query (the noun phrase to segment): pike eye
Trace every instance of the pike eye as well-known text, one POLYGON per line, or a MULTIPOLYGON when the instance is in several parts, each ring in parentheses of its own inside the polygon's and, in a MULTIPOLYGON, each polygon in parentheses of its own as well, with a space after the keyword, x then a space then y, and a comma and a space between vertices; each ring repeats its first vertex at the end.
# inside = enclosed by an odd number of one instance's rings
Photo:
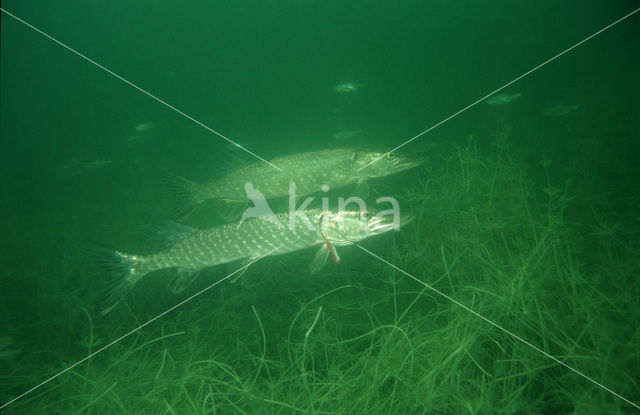
POLYGON ((369 211, 367 210, 363 210, 359 212, 360 220, 364 221, 368 221, 371 217, 371 215, 369 211))
POLYGON ((394 157, 396 157, 394 153, 390 153, 385 157, 389 160, 392 160, 396 158, 394 157))

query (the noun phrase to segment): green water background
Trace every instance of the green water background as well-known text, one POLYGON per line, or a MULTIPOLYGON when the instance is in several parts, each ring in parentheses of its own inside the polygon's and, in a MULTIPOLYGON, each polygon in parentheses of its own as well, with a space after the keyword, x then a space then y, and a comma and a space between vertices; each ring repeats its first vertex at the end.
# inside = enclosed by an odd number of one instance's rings
MULTIPOLYGON (((387 151, 633 10, 637 2, 468 2, 247 2, 64 2, 4 1, 2 7, 205 124, 267 158, 284 154, 348 145, 387 151), (354 93, 339 94, 333 88, 344 81, 364 84, 354 93), (345 142, 333 139, 335 132, 360 129, 362 133, 345 142)), ((159 177, 164 167, 194 179, 207 180, 218 173, 215 160, 229 152, 225 141, 2 13, 2 39, 0 107, 2 147, 0 154, 1 204, 2 334, 13 338, 20 357, 10 361, 30 364, 20 371, 10 362, 11 376, 3 380, 3 402, 87 354, 83 348, 67 347, 80 337, 76 322, 84 317, 83 306, 97 319, 98 280, 82 249, 93 241, 131 251, 145 245, 151 226, 171 215, 174 201, 159 177), (84 162, 111 161, 103 167, 81 168, 84 162), (151 126, 147 132, 134 130, 142 122, 151 126)), ((546 178, 539 165, 543 157, 552 161, 549 171, 555 183, 589 179, 594 200, 582 199, 581 212, 605 199, 609 210, 638 230, 638 191, 640 64, 636 45, 640 17, 635 15, 502 91, 523 95, 506 106, 491 106, 481 103, 420 138, 405 150, 427 150, 436 161, 473 136, 481 150, 491 148, 491 131, 510 125, 510 153, 527 167, 531 179, 542 187, 546 178), (559 104, 580 106, 576 112, 559 117, 542 116, 543 109, 559 104)), ((113 339, 176 302, 158 280, 140 285, 132 300, 145 303, 139 315, 102 325, 101 338, 113 339)), ((389 181, 398 188, 408 187, 423 174, 423 170, 389 181)), ((312 253, 290 255, 292 261, 305 262, 312 253)), ((281 282, 296 279, 299 275, 280 271, 281 282)), ((249 296, 238 312, 251 314, 249 296)), ((207 275, 210 282, 225 272, 219 270, 207 275)), ((384 254, 385 241, 372 244, 384 254)), ((55 380, 36 394, 55 387, 55 380)), ((34 399, 50 400, 46 392, 34 399)), ((626 373, 637 383, 638 373, 626 373)), ((628 324, 625 319, 610 324, 628 324)))

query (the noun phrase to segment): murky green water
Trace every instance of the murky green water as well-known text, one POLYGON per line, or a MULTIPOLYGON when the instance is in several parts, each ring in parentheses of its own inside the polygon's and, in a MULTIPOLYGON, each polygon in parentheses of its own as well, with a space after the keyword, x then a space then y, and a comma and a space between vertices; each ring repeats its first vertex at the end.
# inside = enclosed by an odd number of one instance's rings
MULTIPOLYGON (((500 103, 479 102, 401 149, 407 152, 427 152, 429 161, 416 169, 369 182, 371 197, 392 196, 416 219, 401 230, 364 241, 361 247, 338 248, 342 261, 310 275, 311 250, 263 259, 234 283, 223 282, 115 343, 109 345, 243 264, 207 268, 187 291, 175 296, 166 288, 167 273, 159 272, 140 281, 119 308, 104 316, 99 314, 106 275, 86 255, 86 245, 97 243, 132 252, 150 252, 149 235, 156 224, 173 216, 175 202, 160 176, 165 168, 201 182, 220 176, 227 159, 246 164, 256 159, 231 148, 223 139, 3 12, 0 87, 1 150, 0 405, 4 414, 146 413, 483 414, 633 413, 640 401, 638 349, 640 221, 638 188, 640 65, 636 43, 640 14, 633 15, 505 88, 500 103), (50 379, 97 350, 97 355, 50 379)), ((636 9, 636 2, 493 2, 489 5, 472 2, 220 2, 62 2, 3 1, 2 8, 200 122, 265 158, 343 146, 388 151, 445 119, 636 9)), ((184 221, 192 226, 207 227, 225 222, 217 204, 206 203, 184 221)))

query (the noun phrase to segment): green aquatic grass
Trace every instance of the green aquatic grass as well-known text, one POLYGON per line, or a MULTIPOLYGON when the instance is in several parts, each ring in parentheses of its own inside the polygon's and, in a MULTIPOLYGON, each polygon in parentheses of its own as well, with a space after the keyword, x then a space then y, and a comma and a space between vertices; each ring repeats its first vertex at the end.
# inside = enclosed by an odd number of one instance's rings
MULTIPOLYGON (((409 278, 354 248, 344 250, 344 264, 314 276, 308 274, 306 258, 272 258, 254 266, 238 283, 222 285, 141 330, 6 409, 6 413, 97 414, 105 413, 210 414, 398 414, 423 414, 629 413, 629 405, 409 278)), ((401 204, 410 206, 417 219, 400 233, 372 240, 367 247, 409 273, 633 401, 639 401, 640 331, 632 316, 639 316, 636 256, 640 250, 628 225, 602 199, 583 201, 586 183, 556 184, 547 159, 526 169, 508 150, 508 126, 502 126, 491 149, 480 149, 473 138, 433 162, 419 174, 421 179, 403 193, 401 204), (538 184, 528 178, 535 173, 545 179, 538 184)), ((55 304, 65 304, 58 315, 47 315, 48 327, 37 326, 43 343, 29 347, 9 367, 3 383, 11 393, 19 393, 180 300, 165 293, 161 278, 147 280, 113 316, 100 317, 80 294, 89 287, 70 288, 74 275, 88 269, 85 260, 60 263, 61 278, 44 285, 50 297, 40 292, 34 304, 44 317, 55 304), (63 330, 65 341, 44 342, 58 330, 63 330)), ((205 287, 219 274, 212 269, 195 284, 205 287)))

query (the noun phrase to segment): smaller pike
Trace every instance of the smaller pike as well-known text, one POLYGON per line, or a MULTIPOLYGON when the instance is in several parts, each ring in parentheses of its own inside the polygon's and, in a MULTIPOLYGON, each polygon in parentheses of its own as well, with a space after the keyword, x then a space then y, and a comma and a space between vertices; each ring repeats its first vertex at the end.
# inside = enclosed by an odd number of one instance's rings
POLYGON ((409 221, 410 217, 397 218, 387 215, 374 216, 367 211, 350 211, 334 212, 312 209, 303 212, 302 223, 295 224, 295 216, 292 224, 288 213, 275 214, 280 223, 253 218, 246 221, 241 227, 231 224, 205 229, 196 229, 175 223, 169 224, 162 233, 170 246, 162 251, 146 255, 129 254, 95 246, 91 252, 96 260, 111 274, 111 284, 102 313, 111 311, 138 281, 151 272, 166 269, 177 270, 169 285, 175 292, 180 292, 194 280, 200 270, 217 265, 237 261, 251 262, 263 256, 284 254, 316 246, 320 247, 310 265, 312 273, 320 271, 330 254, 334 262, 339 262, 336 247, 354 244, 371 236, 389 231, 409 221), (284 227, 279 223, 290 224, 284 227))
POLYGON ((342 148, 293 154, 272 159, 273 164, 280 167, 281 172, 261 161, 241 167, 209 183, 196 183, 175 174, 167 172, 164 176, 165 181, 173 191, 178 202, 178 214, 190 211, 203 202, 209 199, 247 202, 245 183, 250 182, 268 199, 289 196, 289 185, 292 181, 296 187, 296 195, 300 197, 319 192, 323 185, 327 185, 332 189, 358 184, 365 184, 368 179, 388 176, 420 165, 425 159, 424 155, 414 155, 390 153, 383 157, 382 153, 346 148, 342 148), (380 159, 362 170, 358 169, 377 159, 380 159))

